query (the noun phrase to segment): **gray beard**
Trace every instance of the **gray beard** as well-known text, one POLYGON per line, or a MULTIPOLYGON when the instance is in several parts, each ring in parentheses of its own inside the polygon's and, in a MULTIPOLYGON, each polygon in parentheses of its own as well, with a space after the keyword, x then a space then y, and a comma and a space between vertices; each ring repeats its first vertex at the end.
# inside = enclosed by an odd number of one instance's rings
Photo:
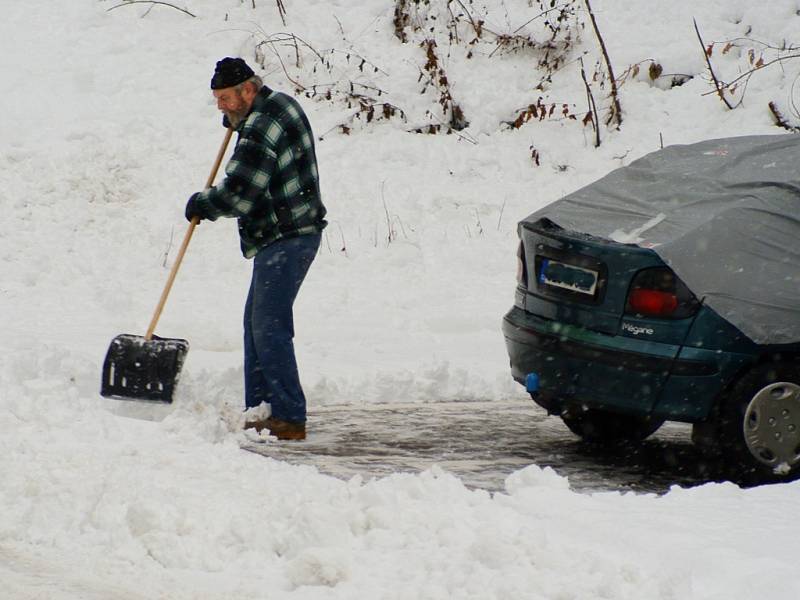
POLYGON ((237 128, 242 121, 246 118, 246 111, 238 111, 236 112, 230 112, 226 113, 228 120, 233 128, 237 128))

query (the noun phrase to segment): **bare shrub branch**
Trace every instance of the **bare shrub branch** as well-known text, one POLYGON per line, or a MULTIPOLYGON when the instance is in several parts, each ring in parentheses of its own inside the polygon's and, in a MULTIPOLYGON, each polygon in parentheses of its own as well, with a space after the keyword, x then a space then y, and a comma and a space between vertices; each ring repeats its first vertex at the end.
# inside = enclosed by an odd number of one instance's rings
POLYGON ((596 19, 590 4, 590 0, 584 0, 595 32, 597 36, 608 74, 611 88, 612 105, 612 109, 608 124, 616 122, 617 127, 621 126, 622 120, 622 112, 619 100, 619 94, 612 66, 604 40, 599 30, 596 19))
POLYGON ((426 52, 426 62, 423 69, 429 74, 429 82, 439 90, 439 102, 447 120, 448 127, 456 131, 460 131, 466 128, 469 124, 461 107, 453 98, 449 80, 439 59, 436 51, 437 45, 435 39, 427 39, 420 44, 426 52))
POLYGON ((786 119, 780 111, 774 101, 771 101, 768 103, 768 107, 775 123, 779 127, 795 133, 800 131, 800 127, 790 125, 786 119))
MULTIPOLYGON (((286 10, 282 0, 276 0, 277 2, 277 6, 284 28, 287 24, 286 17, 286 10)), ((254 4, 255 0, 253 0, 254 4)))
POLYGON ((525 124, 531 121, 543 121, 547 119, 554 120, 577 120, 576 116, 571 110, 575 106, 568 103, 561 103, 555 102, 548 104, 544 103, 541 95, 536 102, 519 111, 514 121, 504 121, 503 124, 514 129, 519 129, 525 124))
POLYGON ((693 19, 695 30, 703 52, 716 92, 718 96, 726 106, 728 109, 733 110, 734 108, 727 99, 724 94, 724 90, 717 77, 714 71, 710 60, 709 53, 703 40, 696 19, 693 19))
POLYGON ((580 61, 581 69, 580 69, 582 78, 586 89, 589 108, 587 115, 584 119, 584 126, 587 122, 591 122, 595 133, 595 148, 599 147, 601 143, 599 127, 599 122, 596 104, 589 84, 586 75, 582 58, 580 61))
POLYGON ((107 13, 122 6, 127 6, 137 4, 148 4, 152 6, 159 5, 170 7, 186 14, 191 17, 195 18, 197 16, 187 10, 166 2, 155 0, 125 0, 124 2, 107 9, 107 13))

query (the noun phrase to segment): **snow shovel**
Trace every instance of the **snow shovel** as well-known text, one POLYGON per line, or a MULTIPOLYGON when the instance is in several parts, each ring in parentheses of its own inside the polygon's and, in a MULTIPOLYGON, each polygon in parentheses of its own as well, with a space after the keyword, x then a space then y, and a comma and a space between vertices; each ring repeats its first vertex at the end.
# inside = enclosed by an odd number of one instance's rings
MULTIPOLYGON (((152 401, 171 403, 176 384, 189 347, 188 341, 183 339, 161 338, 153 334, 194 230, 200 219, 194 216, 187 230, 148 328, 144 336, 125 334, 118 335, 112 340, 103 365, 101 391, 103 397, 152 401)), ((206 184, 206 189, 212 185, 233 132, 229 127, 206 184)))

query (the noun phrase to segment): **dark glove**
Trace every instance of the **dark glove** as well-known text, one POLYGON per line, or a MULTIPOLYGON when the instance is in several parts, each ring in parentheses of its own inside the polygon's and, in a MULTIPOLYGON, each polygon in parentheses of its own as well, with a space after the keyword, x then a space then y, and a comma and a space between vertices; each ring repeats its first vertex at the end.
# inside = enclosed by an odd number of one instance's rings
POLYGON ((223 114, 223 116, 222 123, 223 127, 227 129, 231 127, 231 123, 226 114, 223 114))
POLYGON ((187 202, 185 209, 185 216, 188 221, 192 221, 193 217, 198 217, 199 221, 206 217, 199 209, 197 203, 197 199, 200 193, 199 192, 192 195, 187 202))

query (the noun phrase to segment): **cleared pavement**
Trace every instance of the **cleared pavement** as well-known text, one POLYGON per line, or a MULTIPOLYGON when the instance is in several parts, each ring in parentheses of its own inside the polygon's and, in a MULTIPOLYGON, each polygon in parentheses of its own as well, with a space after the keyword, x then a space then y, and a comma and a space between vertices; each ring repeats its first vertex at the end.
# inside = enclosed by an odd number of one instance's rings
POLYGON ((367 479, 402 472, 416 472, 437 466, 458 476, 467 486, 495 491, 503 490, 504 480, 512 472, 530 465, 549 466, 568 478, 573 489, 584 491, 607 490, 664 493, 673 485, 690 486, 713 480, 713 474, 704 458, 691 443, 689 426, 669 423, 641 445, 606 450, 583 442, 569 432, 557 417, 550 417, 531 401, 507 402, 486 401, 419 404, 390 404, 375 406, 338 405, 309 412, 308 439, 302 442, 252 441, 242 446, 247 450, 292 463, 314 466, 324 473, 347 479, 358 474, 367 479))

